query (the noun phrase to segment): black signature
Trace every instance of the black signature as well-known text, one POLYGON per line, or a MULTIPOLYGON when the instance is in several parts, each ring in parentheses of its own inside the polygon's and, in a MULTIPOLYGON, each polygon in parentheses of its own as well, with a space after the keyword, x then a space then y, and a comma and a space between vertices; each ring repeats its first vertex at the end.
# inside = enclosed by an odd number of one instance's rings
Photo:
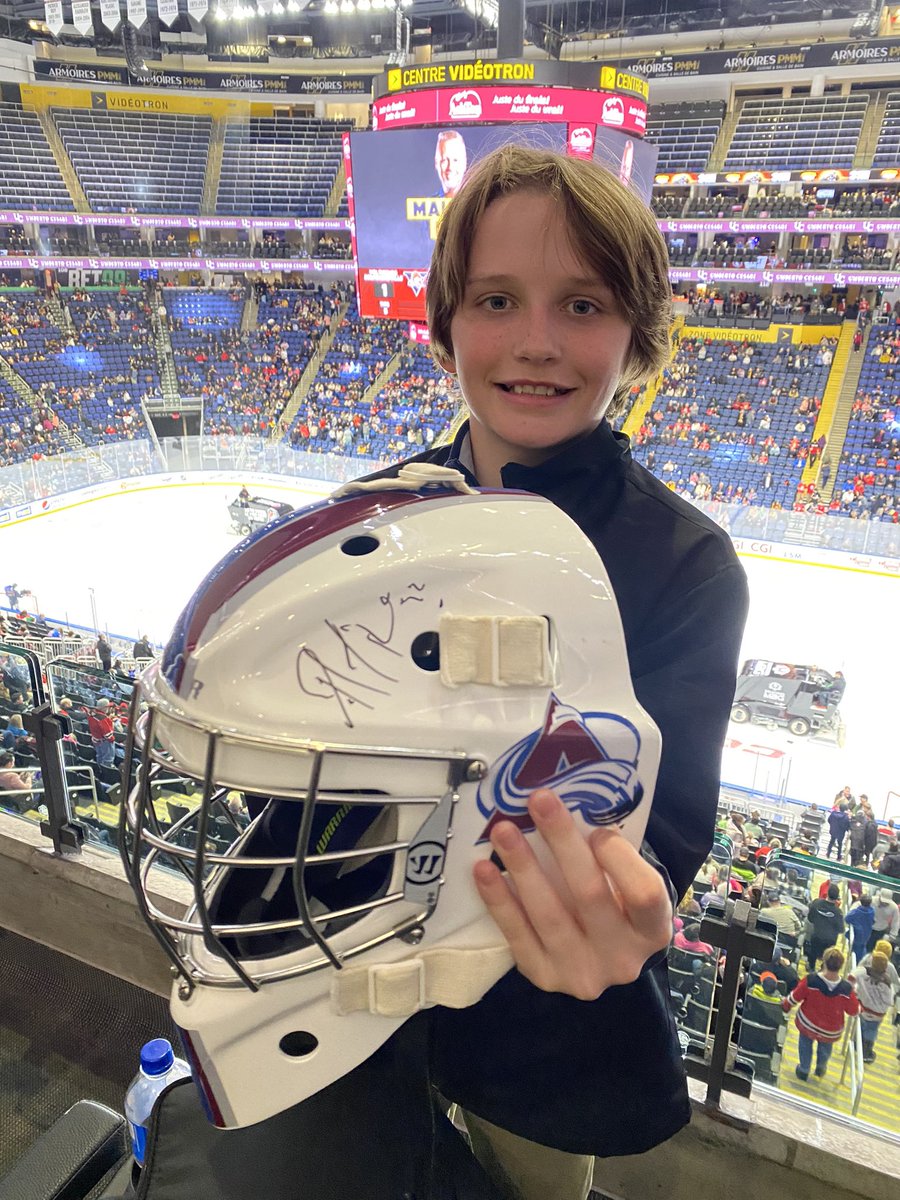
POLYGON ((346 675, 323 663, 316 652, 307 646, 303 646, 298 653, 296 665, 298 682, 302 691, 310 696, 337 701, 347 728, 354 728, 349 709, 357 705, 369 710, 374 709, 374 704, 368 702, 361 693, 388 696, 389 691, 346 675))
MULTIPOLYGON (((340 624, 328 619, 324 622, 327 628, 337 639, 344 659, 337 668, 324 662, 317 652, 305 644, 298 653, 296 668, 299 685, 306 695, 337 701, 347 728, 354 728, 350 709, 357 705, 372 711, 376 695, 390 695, 390 686, 399 682, 396 660, 402 658, 402 653, 391 644, 396 632, 396 612, 391 593, 379 596, 379 603, 387 613, 382 633, 360 622, 340 624)), ((408 600, 423 602, 422 595, 407 595, 400 598, 400 606, 408 600)), ((405 591, 425 592, 425 584, 409 584, 405 591)))

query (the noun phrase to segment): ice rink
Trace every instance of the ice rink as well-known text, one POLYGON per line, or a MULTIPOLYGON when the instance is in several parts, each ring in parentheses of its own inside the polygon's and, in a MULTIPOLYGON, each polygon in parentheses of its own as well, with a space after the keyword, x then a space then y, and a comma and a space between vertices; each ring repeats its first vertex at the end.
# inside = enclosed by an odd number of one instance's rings
MULTIPOLYGON (((848 683, 841 709, 846 729, 844 747, 816 737, 798 738, 757 725, 731 726, 723 763, 723 781, 812 802, 829 803, 844 784, 869 795, 879 816, 887 809, 900 818, 900 768, 895 746, 897 719, 891 701, 898 657, 892 630, 900 596, 900 577, 746 556, 743 560, 750 581, 751 607, 742 657, 779 660, 843 671, 848 683)), ((0 530, 0 587, 11 581, 34 592, 41 612, 70 623, 92 628, 92 592, 101 629, 132 638, 143 632, 154 642, 163 643, 185 603, 206 572, 240 540, 231 529, 227 506, 240 485, 188 483, 164 488, 152 487, 84 503, 0 530)), ((322 483, 263 489, 249 481, 250 490, 300 507, 323 495, 322 483)))

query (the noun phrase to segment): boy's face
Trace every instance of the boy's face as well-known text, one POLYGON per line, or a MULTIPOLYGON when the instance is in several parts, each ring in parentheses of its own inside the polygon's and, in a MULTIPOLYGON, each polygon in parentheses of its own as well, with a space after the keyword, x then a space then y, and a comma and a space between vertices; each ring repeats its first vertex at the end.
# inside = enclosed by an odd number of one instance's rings
POLYGON ((569 243, 563 208, 548 195, 529 189, 492 201, 480 221, 471 247, 465 294, 449 328, 454 352, 449 368, 457 377, 471 415, 472 446, 478 473, 495 477, 508 460, 537 466, 567 443, 596 428, 614 397, 630 345, 631 328, 618 311, 610 290, 569 243))

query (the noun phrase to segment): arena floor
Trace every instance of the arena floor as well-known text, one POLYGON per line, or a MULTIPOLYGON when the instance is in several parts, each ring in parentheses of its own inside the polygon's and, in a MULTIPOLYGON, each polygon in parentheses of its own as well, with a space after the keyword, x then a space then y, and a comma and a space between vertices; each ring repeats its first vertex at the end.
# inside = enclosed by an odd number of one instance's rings
MULTIPOLYGON (((733 726, 722 769, 725 782, 827 804, 844 784, 868 794, 878 814, 900 815, 900 772, 895 765, 896 715, 893 708, 895 643, 890 632, 900 584, 898 578, 852 569, 774 561, 749 555, 743 559, 751 585, 751 608, 742 657, 767 658, 843 670, 848 684, 842 710, 846 728, 844 746, 817 738, 797 738, 759 726, 733 726)), ((233 485, 209 483, 149 488, 86 503, 23 522, 1 532, 3 580, 33 589, 41 612, 88 628, 92 627, 91 588, 101 629, 134 638, 141 632, 162 643, 199 580, 240 538, 232 532, 226 506, 238 489, 233 485)), ((324 485, 313 481, 280 488, 259 488, 260 493, 300 506, 321 496, 324 485)))

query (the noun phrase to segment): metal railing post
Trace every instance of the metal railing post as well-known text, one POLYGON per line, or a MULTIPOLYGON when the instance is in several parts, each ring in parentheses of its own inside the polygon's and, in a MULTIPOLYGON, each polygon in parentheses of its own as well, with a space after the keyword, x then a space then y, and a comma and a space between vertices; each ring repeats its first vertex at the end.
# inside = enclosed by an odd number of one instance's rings
POLYGON ((69 721, 64 717, 53 713, 50 703, 46 702, 23 715, 23 725, 35 739, 37 756, 41 764, 41 779, 48 816, 40 825, 42 835, 52 839, 56 853, 71 852, 80 853, 85 835, 84 828, 70 819, 67 802, 61 748, 62 737, 69 732, 69 721))

